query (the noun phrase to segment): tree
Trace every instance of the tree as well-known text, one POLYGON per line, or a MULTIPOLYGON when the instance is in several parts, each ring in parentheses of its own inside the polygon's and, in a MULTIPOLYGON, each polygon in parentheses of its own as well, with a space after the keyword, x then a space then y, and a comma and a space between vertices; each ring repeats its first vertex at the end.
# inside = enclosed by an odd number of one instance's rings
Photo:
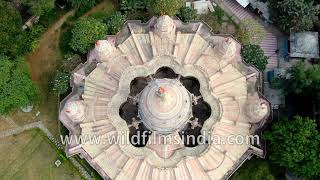
POLYGON ((21 17, 19 13, 13 6, 10 2, 2 1, 0 1, 0 10, 1 8, 0 15, 0 54, 4 54, 8 56, 14 56, 19 53, 19 51, 21 47, 21 43, 20 42, 25 38, 21 37, 22 31, 22 21, 21 17))
POLYGON ((284 77, 280 77, 276 79, 273 83, 277 88, 282 89, 285 95, 292 94, 298 95, 303 93, 306 94, 310 95, 314 97, 315 93, 319 92, 320 90, 320 65, 312 65, 314 66, 308 68, 302 63, 298 63, 289 69, 284 77))
POLYGON ((77 21, 71 31, 71 39, 69 43, 70 47, 74 50, 79 52, 83 54, 87 52, 90 48, 92 48, 94 44, 97 40, 102 39, 106 36, 107 32, 107 26, 101 22, 92 18, 85 18, 77 21))
POLYGON ((106 23, 108 27, 108 34, 114 35, 115 34, 119 32, 123 26, 123 25, 125 22, 126 21, 125 16, 124 16, 119 12, 115 12, 114 14, 107 19, 106 23))
POLYGON ((319 133, 316 128, 316 124, 314 120, 297 116, 290 120, 286 119, 281 119, 273 123, 272 128, 266 132, 263 137, 269 141, 268 147, 271 161, 279 166, 284 167, 288 170, 299 176, 308 177, 316 176, 320 175, 320 143, 319 145, 320 139, 319 133))
POLYGON ((182 0, 159 0, 156 2, 149 0, 149 5, 148 3, 149 9, 149 10, 151 13, 152 14, 159 15, 163 15, 174 16, 178 13, 179 9, 183 6, 184 1, 182 0))
POLYGON ((267 59, 268 59, 264 54, 264 52, 259 45, 256 45, 250 44, 242 47, 241 52, 241 56, 243 57, 244 61, 254 66, 261 71, 264 71, 268 63, 267 59))
POLYGON ((40 16, 53 9, 55 5, 55 0, 21 0, 22 4, 23 4, 29 7, 31 11, 34 15, 40 16))
POLYGON ((180 9, 178 15, 179 18, 184 22, 189 22, 196 19, 197 15, 197 11, 194 9, 187 7, 183 7, 181 8, 180 9))
POLYGON ((31 79, 28 71, 28 67, 25 62, 24 58, 18 58, 14 60, 9 60, 8 56, 0 55, 0 100, 1 98, 0 105, 0 114, 5 115, 18 108, 23 107, 30 104, 30 103, 34 103, 37 99, 38 95, 38 90, 35 86, 31 79))
POLYGON ((319 15, 319 6, 314 6, 313 1, 307 0, 269 0, 269 7, 271 11, 271 18, 280 29, 285 32, 296 31, 294 32, 310 30, 313 26, 316 19, 316 16, 319 15))
POLYGON ((67 92, 69 88, 70 78, 70 73, 64 71, 58 70, 55 77, 53 81, 53 91, 57 93, 58 94, 63 94, 67 92))
POLYGON ((245 19, 241 21, 239 26, 235 34, 236 38, 244 45, 251 44, 260 44, 263 39, 265 38, 266 34, 266 32, 263 26, 256 21, 256 20, 249 18, 250 19, 245 19))

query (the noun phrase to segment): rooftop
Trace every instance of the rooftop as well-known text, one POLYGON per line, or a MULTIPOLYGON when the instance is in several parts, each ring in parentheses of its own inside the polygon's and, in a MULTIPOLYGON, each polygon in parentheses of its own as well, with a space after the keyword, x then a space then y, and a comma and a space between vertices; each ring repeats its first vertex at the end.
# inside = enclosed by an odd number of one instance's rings
POLYGON ((165 15, 158 18, 152 18, 147 24, 143 24, 138 21, 128 21, 118 36, 110 36, 105 40, 98 41, 95 48, 89 53, 87 62, 81 65, 75 70, 72 81, 73 91, 61 104, 59 119, 69 130, 72 135, 102 136, 101 143, 95 144, 74 142, 66 146, 66 151, 69 156, 79 154, 106 179, 159 179, 163 178, 170 179, 226 179, 248 158, 253 154, 265 156, 263 145, 253 142, 241 144, 223 144, 211 143, 208 133, 220 137, 225 143, 230 135, 244 135, 259 134, 271 113, 270 104, 260 93, 257 87, 261 84, 259 71, 243 62, 240 55, 241 45, 229 36, 212 34, 210 28, 200 22, 186 24, 165 15), (202 144, 196 143, 185 143, 185 135, 203 136, 205 140, 209 140, 202 144), (137 135, 138 139, 142 139, 145 132, 151 132, 147 137, 147 143, 134 144, 131 138, 137 135), (174 138, 174 143, 165 143, 160 135, 166 135, 174 138), (113 137, 119 137, 130 142, 118 143, 108 141, 113 137))
POLYGON ((290 36, 290 55, 291 57, 304 58, 319 58, 319 39, 318 32, 299 32, 297 33, 291 33, 290 36))

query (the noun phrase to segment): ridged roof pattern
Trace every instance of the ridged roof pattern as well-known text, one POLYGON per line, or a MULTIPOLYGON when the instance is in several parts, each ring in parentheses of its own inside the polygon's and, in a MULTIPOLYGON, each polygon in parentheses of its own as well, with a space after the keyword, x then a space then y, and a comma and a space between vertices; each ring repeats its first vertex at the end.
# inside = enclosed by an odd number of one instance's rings
MULTIPOLYGON (((253 135, 257 129, 263 125, 270 114, 270 104, 262 98, 257 88, 259 81, 259 73, 256 69, 245 64, 240 57, 240 44, 231 37, 212 34, 207 26, 200 22, 184 24, 167 16, 163 16, 159 18, 153 18, 146 25, 135 21, 128 22, 120 33, 116 36, 111 36, 104 40, 100 40, 89 54, 87 63, 75 70, 73 78, 73 92, 61 103, 60 120, 70 131, 71 135, 98 135, 102 137, 100 144, 81 143, 73 142, 65 147, 68 155, 79 154, 87 160, 100 174, 104 179, 184 179, 227 179, 248 154, 264 154, 255 144, 208 144, 190 148, 182 147, 178 145, 164 145, 160 143, 141 148, 135 147, 130 144, 110 143, 107 137, 115 137, 126 136, 121 133, 128 130, 127 124, 119 118, 119 106, 128 98, 130 82, 135 77, 148 75, 153 73, 160 67, 166 66, 171 68, 177 73, 198 78, 201 85, 200 93, 213 110, 212 114, 202 128, 202 132, 206 130, 226 141, 228 137, 238 135, 253 135), (74 118, 65 112, 73 107, 77 113, 81 109, 85 116, 74 118), (84 72, 88 65, 96 64, 96 68, 86 76, 84 72), (80 105, 85 107, 74 107, 80 105)), ((158 139, 155 135, 148 140, 158 139)))

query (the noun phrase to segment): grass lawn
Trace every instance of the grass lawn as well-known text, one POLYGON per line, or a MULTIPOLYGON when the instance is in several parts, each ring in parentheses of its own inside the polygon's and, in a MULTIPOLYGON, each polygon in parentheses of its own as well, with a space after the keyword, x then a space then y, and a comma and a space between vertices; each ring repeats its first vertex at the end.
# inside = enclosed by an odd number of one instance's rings
POLYGON ((41 179, 68 179, 72 180, 81 179, 80 175, 76 168, 68 161, 64 161, 60 167, 55 167, 54 162, 58 159, 58 155, 55 149, 50 143, 47 137, 38 129, 27 131, 18 135, 4 138, 0 138, 0 161, 3 163, 0 163, 0 179, 30 179, 34 180, 41 179))

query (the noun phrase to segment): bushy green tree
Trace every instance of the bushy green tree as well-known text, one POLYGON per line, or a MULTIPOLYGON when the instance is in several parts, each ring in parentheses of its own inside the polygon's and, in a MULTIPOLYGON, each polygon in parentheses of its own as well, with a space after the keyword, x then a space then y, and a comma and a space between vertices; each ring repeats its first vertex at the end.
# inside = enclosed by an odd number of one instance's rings
POLYGON ((197 11, 194 9, 187 7, 184 7, 180 8, 178 15, 178 16, 183 22, 187 22, 186 23, 196 19, 197 17, 197 11))
POLYGON ((178 13, 179 9, 183 6, 184 1, 182 0, 159 0, 155 2, 156 1, 149 0, 148 5, 149 10, 151 14, 158 15, 163 15, 174 16, 178 13))
POLYGON ((75 51, 79 52, 83 54, 87 52, 91 48, 92 48, 94 44, 97 40, 102 39, 106 36, 107 32, 107 25, 95 19, 91 18, 85 18, 77 21, 71 31, 71 39, 69 43, 70 47, 75 51))
POLYGON ((55 0, 21 0, 22 3, 30 8, 31 12, 35 15, 40 16, 50 11, 54 8, 55 4, 55 0))
POLYGON ((306 95, 310 95, 312 98, 312 95, 316 95, 317 92, 320 92, 320 65, 314 65, 310 67, 305 67, 304 63, 298 63, 290 68, 287 72, 287 75, 280 77, 273 82, 273 83, 277 88, 282 89, 285 95, 292 94, 298 95, 303 93, 306 95))
POLYGON ((271 17, 274 22, 281 30, 285 32, 296 31, 296 32, 310 30, 313 26, 317 16, 319 15, 319 6, 315 6, 313 3, 313 0, 269 0, 269 5, 271 12, 271 17))
POLYGON ((38 94, 38 90, 31 79, 28 71, 28 67, 25 62, 24 58, 18 58, 14 60, 10 60, 7 56, 0 55, 0 100, 1 98, 0 105, 0 114, 7 114, 16 109, 31 104, 29 103, 33 103, 37 100, 38 94))
POLYGON ((250 44, 242 47, 241 51, 241 55, 245 62, 246 62, 254 66, 261 71, 264 71, 268 63, 267 59, 268 59, 264 54, 264 52, 259 45, 254 45, 250 44))
POLYGON ((318 130, 316 128, 316 124, 314 120, 297 116, 290 120, 286 119, 281 119, 277 121, 272 123, 272 128, 264 133, 264 138, 269 141, 268 147, 268 151, 270 154, 270 158, 272 162, 280 166, 285 168, 296 175, 308 178, 320 175, 320 139, 318 130))
POLYGON ((249 18, 250 19, 245 19, 241 21, 237 30, 235 34, 235 36, 243 45, 252 44, 260 44, 263 39, 264 39, 266 35, 266 31, 263 26, 256 21, 256 20, 249 18))
POLYGON ((14 56, 20 53, 20 49, 22 46, 21 41, 24 41, 24 37, 22 35, 22 21, 21 17, 19 13, 10 2, 2 1, 0 1, 0 50, 0 54, 4 54, 10 56, 14 56))
POLYGON ((114 35, 115 34, 119 32, 123 26, 126 20, 124 14, 123 16, 120 12, 116 12, 108 18, 106 22, 108 29, 108 34, 114 35))
POLYGON ((67 92, 69 88, 70 78, 70 73, 65 71, 58 70, 52 83, 53 83, 53 91, 58 94, 63 94, 67 92))

